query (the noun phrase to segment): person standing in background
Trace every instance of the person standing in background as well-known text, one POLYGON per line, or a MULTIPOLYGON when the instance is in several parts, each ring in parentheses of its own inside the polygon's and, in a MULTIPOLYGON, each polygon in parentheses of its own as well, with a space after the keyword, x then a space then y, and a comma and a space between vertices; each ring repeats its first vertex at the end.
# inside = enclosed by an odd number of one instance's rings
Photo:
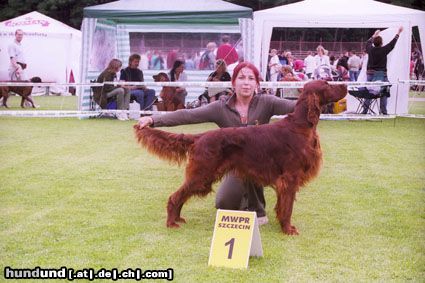
POLYGON ((238 61, 238 55, 235 49, 229 42, 230 42, 230 38, 227 34, 222 37, 222 44, 218 47, 216 57, 217 61, 218 59, 222 59, 225 61, 226 65, 229 65, 238 61))
MULTIPOLYGON (((383 42, 382 38, 383 37, 379 36, 380 30, 375 31, 371 38, 367 41, 366 46, 366 50, 368 54, 367 73, 367 81, 379 81, 388 82, 387 71, 387 55, 392 51, 396 44, 400 34, 403 30, 403 27, 400 27, 397 33, 393 39, 389 43, 382 47, 383 42)), ((385 87, 388 89, 380 98, 380 113, 387 116, 387 101, 390 93, 388 87, 385 87)), ((368 110, 370 109, 371 99, 366 99, 364 105, 362 114, 367 114, 368 110)))
MULTIPOLYGON (((278 81, 278 77, 280 73, 281 66, 278 55, 277 54, 277 50, 275 49, 271 49, 270 54, 270 58, 268 66, 269 66, 270 72, 270 81, 272 82, 276 82, 278 81)), ((275 95, 276 91, 276 87, 272 89, 272 94, 275 95)))
POLYGON ((347 63, 348 65, 349 71, 350 81, 357 81, 360 69, 361 64, 361 60, 359 56, 356 55, 355 51, 352 51, 347 63))
POLYGON ((27 63, 24 54, 22 45, 22 41, 24 33, 20 28, 15 31, 15 39, 8 47, 8 52, 10 60, 9 71, 9 76, 10 80, 15 81, 21 81, 26 79, 24 70, 27 68, 27 63))
POLYGON ((313 54, 313 52, 312 51, 308 51, 308 54, 306 58, 304 59, 305 73, 309 79, 312 78, 314 71, 316 67, 315 57, 314 59, 313 54))

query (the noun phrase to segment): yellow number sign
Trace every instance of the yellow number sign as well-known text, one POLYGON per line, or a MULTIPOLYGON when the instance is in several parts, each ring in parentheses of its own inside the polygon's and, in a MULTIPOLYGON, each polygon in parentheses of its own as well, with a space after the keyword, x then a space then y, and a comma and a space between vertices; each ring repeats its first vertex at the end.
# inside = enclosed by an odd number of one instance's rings
POLYGON ((227 210, 218 209, 217 212, 213 237, 210 250, 209 265, 214 266, 220 266, 234 268, 247 268, 250 255, 253 256, 263 256, 261 241, 256 214, 255 212, 227 210))

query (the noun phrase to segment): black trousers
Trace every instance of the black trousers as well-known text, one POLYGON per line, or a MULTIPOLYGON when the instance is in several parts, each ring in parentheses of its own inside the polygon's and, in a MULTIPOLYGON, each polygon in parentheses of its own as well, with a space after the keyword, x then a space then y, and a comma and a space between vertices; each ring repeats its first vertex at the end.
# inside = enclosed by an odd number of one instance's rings
POLYGON ((255 183, 249 181, 245 181, 237 177, 230 173, 225 176, 217 192, 216 197, 216 208, 218 209, 241 210, 254 211, 257 213, 257 217, 262 217, 266 215, 265 208, 264 188, 255 184, 255 183))

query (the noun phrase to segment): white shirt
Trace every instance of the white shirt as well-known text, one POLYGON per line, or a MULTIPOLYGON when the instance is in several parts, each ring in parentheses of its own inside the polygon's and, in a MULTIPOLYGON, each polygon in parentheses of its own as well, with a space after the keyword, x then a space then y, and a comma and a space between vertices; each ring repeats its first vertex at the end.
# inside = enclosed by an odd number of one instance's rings
POLYGON ((270 65, 270 74, 275 74, 279 72, 281 67, 279 59, 280 58, 276 55, 275 55, 270 58, 269 67, 270 65))
POLYGON ((187 81, 187 76, 185 72, 183 72, 181 73, 180 74, 178 79, 175 80, 181 82, 187 81))
POLYGON ((361 64, 361 58, 356 55, 352 55, 348 60, 348 64, 349 70, 354 71, 359 71, 361 64))
POLYGON ((320 66, 325 65, 329 67, 330 69, 330 63, 329 56, 325 55, 321 56, 317 55, 313 58, 315 59, 315 64, 316 68, 320 66))
POLYGON ((313 73, 316 67, 316 63, 315 59, 312 55, 309 55, 304 59, 305 71, 306 74, 313 73))
POLYGON ((21 43, 14 40, 8 47, 8 51, 9 59, 14 58, 15 58, 16 62, 25 63, 26 63, 26 61, 23 52, 23 48, 21 43))
POLYGON ((149 60, 146 54, 141 54, 140 57, 141 57, 140 62, 140 69, 145 70, 147 70, 149 66, 149 60))

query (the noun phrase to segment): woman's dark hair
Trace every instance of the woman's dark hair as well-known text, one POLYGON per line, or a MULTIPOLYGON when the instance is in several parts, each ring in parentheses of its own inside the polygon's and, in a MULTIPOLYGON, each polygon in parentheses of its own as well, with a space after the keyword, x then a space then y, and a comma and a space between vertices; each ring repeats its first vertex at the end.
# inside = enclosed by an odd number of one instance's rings
POLYGON ((373 45, 376 47, 381 47, 383 42, 383 41, 381 36, 377 36, 373 38, 373 45))
POLYGON ((180 60, 176 60, 173 65, 172 69, 170 71, 170 79, 171 81, 175 81, 175 73, 176 69, 182 65, 184 65, 184 62, 180 60))

